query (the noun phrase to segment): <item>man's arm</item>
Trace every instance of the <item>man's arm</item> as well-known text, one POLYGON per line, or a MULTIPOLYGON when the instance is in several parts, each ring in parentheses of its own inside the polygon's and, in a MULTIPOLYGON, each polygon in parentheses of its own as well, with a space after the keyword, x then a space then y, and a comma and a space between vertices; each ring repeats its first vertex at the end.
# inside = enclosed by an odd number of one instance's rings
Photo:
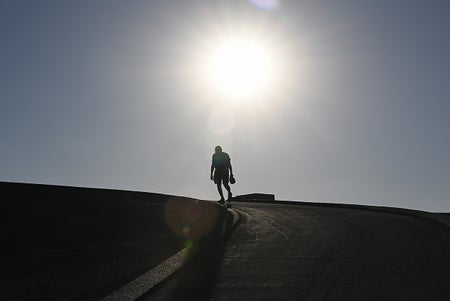
POLYGON ((234 175, 233 174, 232 168, 231 161, 230 159, 228 162, 228 167, 230 171, 230 175, 234 175))
POLYGON ((214 180, 213 174, 214 170, 214 165, 212 160, 210 171, 210 179, 213 180, 214 180))

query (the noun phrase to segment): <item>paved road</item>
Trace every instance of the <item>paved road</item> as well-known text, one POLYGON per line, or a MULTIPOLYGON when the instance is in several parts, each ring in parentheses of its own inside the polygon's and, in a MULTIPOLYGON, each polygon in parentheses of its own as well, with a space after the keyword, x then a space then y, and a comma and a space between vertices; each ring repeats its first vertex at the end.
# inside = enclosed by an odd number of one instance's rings
POLYGON ((426 300, 450 300, 450 228, 427 220, 404 215, 355 209, 318 207, 299 205, 280 205, 257 203, 236 203, 235 207, 242 217, 237 227, 223 241, 184 268, 148 294, 142 300, 426 300))
POLYGON ((184 247, 187 239, 197 241, 206 240, 217 232, 216 222, 221 224, 227 210, 210 202, 202 202, 192 199, 156 194, 126 191, 0 182, 0 300, 84 300, 98 300, 115 291, 123 285, 158 265, 184 247))

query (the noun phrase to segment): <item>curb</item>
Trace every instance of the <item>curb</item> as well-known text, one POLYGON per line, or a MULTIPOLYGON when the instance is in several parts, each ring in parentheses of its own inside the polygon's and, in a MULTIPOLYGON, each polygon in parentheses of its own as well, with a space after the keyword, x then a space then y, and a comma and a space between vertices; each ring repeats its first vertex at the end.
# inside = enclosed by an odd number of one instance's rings
MULTIPOLYGON (((136 278, 109 295, 101 299, 101 301, 133 301, 149 291, 158 284, 162 282, 189 261, 186 259, 191 252, 190 247, 186 247, 147 272, 136 278)), ((224 219, 222 226, 222 236, 223 236, 233 229, 239 220, 239 214, 233 209, 226 210, 232 215, 224 219)), ((206 247, 216 242, 214 241, 204 247, 206 247)))
POLYGON ((239 214, 236 210, 232 209, 228 209, 229 212, 233 215, 233 219, 231 225, 226 231, 227 232, 223 234, 225 234, 232 230, 236 225, 239 220, 239 214))

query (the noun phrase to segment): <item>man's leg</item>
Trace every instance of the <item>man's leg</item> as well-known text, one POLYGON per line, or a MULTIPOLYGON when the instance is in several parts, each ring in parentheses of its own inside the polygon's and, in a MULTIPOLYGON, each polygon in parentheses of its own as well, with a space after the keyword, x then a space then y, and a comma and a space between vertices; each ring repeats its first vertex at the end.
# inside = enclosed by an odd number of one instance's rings
POLYGON ((224 201, 223 193, 221 185, 222 184, 220 180, 217 182, 217 187, 219 194, 221 198, 220 201, 224 201))
POLYGON ((224 186, 226 189, 228 193, 228 199, 226 200, 231 201, 232 195, 231 189, 228 183, 228 180, 224 180, 224 186))

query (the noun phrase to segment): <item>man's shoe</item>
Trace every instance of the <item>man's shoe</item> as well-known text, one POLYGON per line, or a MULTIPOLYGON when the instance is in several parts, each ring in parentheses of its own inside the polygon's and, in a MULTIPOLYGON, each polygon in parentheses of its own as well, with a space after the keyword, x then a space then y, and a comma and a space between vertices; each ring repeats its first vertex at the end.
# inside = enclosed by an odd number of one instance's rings
POLYGON ((226 200, 222 199, 216 202, 219 203, 217 204, 224 205, 225 201, 226 200))
POLYGON ((232 199, 232 194, 231 191, 228 195, 228 199, 226 200, 231 201, 232 199))

